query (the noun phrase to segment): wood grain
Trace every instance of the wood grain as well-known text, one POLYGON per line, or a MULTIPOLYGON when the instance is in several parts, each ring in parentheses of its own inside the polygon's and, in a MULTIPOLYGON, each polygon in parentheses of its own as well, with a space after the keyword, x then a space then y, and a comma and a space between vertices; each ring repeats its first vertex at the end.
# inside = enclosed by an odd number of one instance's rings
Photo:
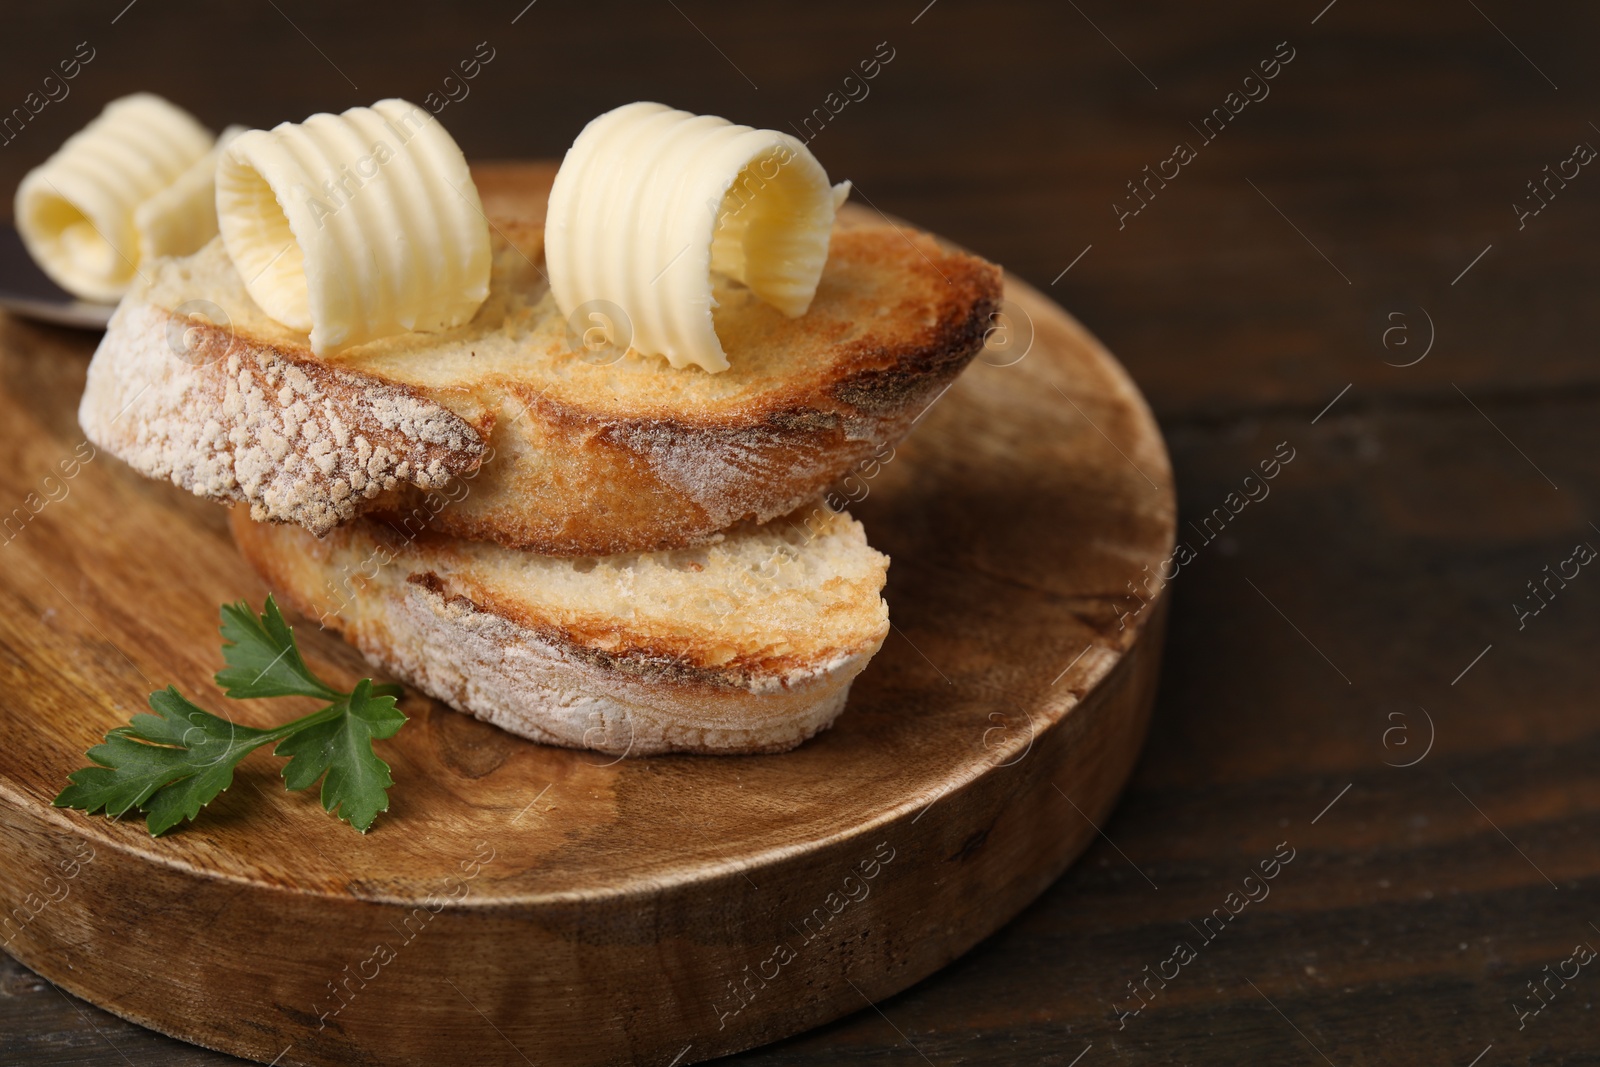
MULTIPOLYGON (((116 824, 48 806, 83 750, 167 682, 215 708, 216 604, 263 594, 220 533, 221 510, 143 481, 105 455, 62 469, 80 439, 71 422, 86 347, 15 322, 5 324, 0 447, 21 457, 0 479, 0 499, 45 501, 17 515, 0 596, 4 683, 24 697, 0 711, 0 841, 13 858, 0 873, 0 901, 13 916, 6 950, 62 988, 154 1029, 265 1062, 285 1052, 299 1063, 540 1063, 695 1062, 813 1027, 915 982, 961 954, 1028 904, 1089 842, 1133 766, 1153 698, 1166 604, 1152 573, 1171 552, 1174 504, 1164 445, 1137 391, 1105 351, 1053 303, 1014 282, 1006 335, 933 409, 876 475, 848 488, 874 542, 894 559, 888 596, 896 629, 831 732, 783 757, 625 759, 534 746, 415 696, 402 705, 414 721, 383 751, 394 767, 393 808, 365 839, 321 814, 310 796, 283 794, 269 759, 248 759, 231 790, 186 830, 153 842, 133 819, 116 824)), ((361 669, 347 648, 301 624, 310 660, 347 679, 361 669)), ((262 702, 227 709, 252 726, 281 719, 285 709, 262 702)))

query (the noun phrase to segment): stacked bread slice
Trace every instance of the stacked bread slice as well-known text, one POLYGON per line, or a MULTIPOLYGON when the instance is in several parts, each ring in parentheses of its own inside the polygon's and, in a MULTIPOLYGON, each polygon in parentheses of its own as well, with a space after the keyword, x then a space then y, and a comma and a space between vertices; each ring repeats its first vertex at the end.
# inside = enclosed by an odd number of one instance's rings
POLYGON ((143 473, 235 505, 234 535, 246 557, 291 606, 337 631, 393 674, 450 705, 537 741, 637 755, 671 751, 732 753, 786 750, 829 725, 889 628, 882 591, 888 560, 869 546, 859 523, 825 504, 826 489, 901 437, 979 350, 1001 294, 998 268, 901 226, 837 223, 818 294, 806 315, 788 319, 733 282, 717 282, 716 329, 732 366, 720 374, 668 368, 660 358, 584 345, 585 323, 561 315, 548 289, 542 240, 548 174, 528 170, 477 173, 493 237, 490 296, 469 324, 441 334, 403 333, 325 355, 257 309, 219 240, 189 257, 154 261, 120 306, 90 368, 79 417, 91 440, 143 473))

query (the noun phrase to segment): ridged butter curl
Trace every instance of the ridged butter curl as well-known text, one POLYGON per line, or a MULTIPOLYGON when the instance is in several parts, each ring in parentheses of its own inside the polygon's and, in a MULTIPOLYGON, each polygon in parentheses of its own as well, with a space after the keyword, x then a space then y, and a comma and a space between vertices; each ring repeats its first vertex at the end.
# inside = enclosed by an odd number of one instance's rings
POLYGON ((396 98, 337 114, 324 114, 239 136, 223 152, 216 179, 218 221, 224 244, 252 298, 269 316, 292 329, 308 332, 312 350, 321 353, 408 331, 442 332, 469 321, 487 296, 491 260, 488 224, 461 150, 439 122, 423 108, 396 98))
POLYGON ((27 174, 18 188, 14 208, 16 225, 30 254, 54 282, 82 299, 107 302, 118 300, 138 273, 139 264, 154 255, 185 254, 203 245, 216 232, 204 162, 213 145, 213 136, 189 113, 154 94, 140 93, 114 100, 85 128, 72 136, 44 163, 27 174), (197 184, 204 188, 198 198, 185 193, 197 184), (185 175, 199 166, 196 176, 184 182, 185 175))
POLYGON ((849 185, 830 186, 827 174, 803 142, 785 133, 736 125, 716 116, 701 116, 642 101, 618 108, 590 121, 569 149, 553 183, 545 230, 545 250, 552 293, 563 314, 572 317, 592 308, 614 344, 625 343, 640 353, 665 356, 674 368, 694 364, 712 373, 730 366, 714 327, 713 271, 746 285, 755 296, 792 318, 805 314, 813 300, 827 257, 832 224, 849 185))

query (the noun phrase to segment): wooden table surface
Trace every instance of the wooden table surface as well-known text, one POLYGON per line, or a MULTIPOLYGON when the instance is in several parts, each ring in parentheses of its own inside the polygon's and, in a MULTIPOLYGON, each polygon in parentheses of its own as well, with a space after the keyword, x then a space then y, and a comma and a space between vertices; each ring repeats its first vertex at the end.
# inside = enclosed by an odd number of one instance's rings
MULTIPOLYGON (((1600 943, 1600 731, 1596 729, 1594 648, 1600 642, 1600 576, 1579 562, 1600 545, 1599 178, 1578 163, 1600 145, 1593 52, 1600 14, 1592 5, 1441 0, 1398 6, 1360 0, 1151 5, 1137 13, 1106 3, 239 4, 224 12, 194 2, 35 5, 10 14, 0 47, 0 103, 7 110, 87 40, 95 56, 0 153, 0 186, 8 188, 109 98, 136 89, 157 90, 218 125, 263 124, 397 96, 464 89, 444 80, 458 60, 489 50, 466 95, 439 115, 473 158, 557 156, 585 119, 638 97, 724 114, 759 126, 797 127, 814 108, 812 149, 858 199, 914 220, 1006 265, 1062 302, 1119 355, 1152 401, 1170 442, 1185 534, 1197 557, 1175 578, 1165 674, 1147 752, 1117 813, 1084 859, 1009 927, 914 989, 817 1031, 738 1057, 747 1063, 1574 1064, 1600 1062, 1599 975, 1582 964, 1600 943), (1264 487, 1245 478, 1277 453, 1295 457, 1264 487), (877 55, 871 81, 844 80, 877 55), (1277 853, 1276 878, 1251 879, 1277 853)), ((0 1064, 175 1064, 178 1067, 235 1061, 151 1034, 71 999, 8 960, 0 965, 0 1064)))

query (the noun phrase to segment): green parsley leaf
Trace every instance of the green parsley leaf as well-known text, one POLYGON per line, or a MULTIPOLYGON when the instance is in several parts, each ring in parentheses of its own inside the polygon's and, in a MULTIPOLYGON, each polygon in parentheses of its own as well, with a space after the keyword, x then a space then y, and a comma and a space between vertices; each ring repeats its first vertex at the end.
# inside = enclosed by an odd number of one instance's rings
POLYGON ((223 658, 229 666, 215 674, 215 682, 233 699, 285 696, 306 696, 336 701, 344 695, 316 677, 305 664, 296 646, 292 630, 284 620, 273 598, 269 593, 263 613, 258 618, 247 602, 224 605, 222 611, 223 658))
POLYGON ((173 687, 151 694, 150 703, 162 716, 136 715, 131 727, 131 735, 166 753, 182 752, 187 775, 168 784, 139 805, 148 813, 147 824, 150 833, 157 836, 186 819, 191 820, 232 783, 234 768, 245 755, 273 739, 273 732, 242 726, 204 711, 182 697, 173 687))
POLYGON ((318 679, 303 662, 290 629, 270 595, 260 617, 244 602, 222 606, 223 657, 229 666, 215 676, 229 697, 310 696, 332 702, 320 710, 269 730, 242 726, 197 707, 172 687, 150 694, 149 705, 156 714, 137 714, 128 725, 113 729, 87 755, 94 765, 74 771, 53 804, 117 818, 136 806, 147 813, 147 828, 155 837, 197 814, 231 785, 235 766, 254 749, 277 741, 276 754, 290 758, 283 772, 289 790, 303 790, 322 780, 322 805, 365 834, 379 813, 388 810, 389 768, 375 753, 372 742, 392 737, 407 720, 395 705, 401 688, 364 679, 348 694, 318 679))
POLYGON ((327 711, 339 713, 321 722, 307 724, 279 744, 273 754, 291 759, 282 771, 288 790, 305 790, 322 779, 321 801, 325 810, 338 816, 365 834, 378 814, 388 809, 387 789, 393 785, 389 766, 375 754, 372 742, 392 737, 407 720, 397 708, 394 696, 373 696, 370 680, 362 680, 345 700, 327 711))
POLYGON ((55 806, 79 808, 91 813, 103 808, 109 817, 119 817, 136 805, 148 813, 147 825, 152 836, 161 834, 186 818, 190 819, 231 784, 234 766, 249 752, 273 739, 272 732, 237 725, 202 710, 171 687, 151 694, 148 702, 157 715, 135 715, 130 725, 109 731, 104 743, 89 750, 87 755, 96 765, 69 774, 70 785, 55 799, 55 806))

